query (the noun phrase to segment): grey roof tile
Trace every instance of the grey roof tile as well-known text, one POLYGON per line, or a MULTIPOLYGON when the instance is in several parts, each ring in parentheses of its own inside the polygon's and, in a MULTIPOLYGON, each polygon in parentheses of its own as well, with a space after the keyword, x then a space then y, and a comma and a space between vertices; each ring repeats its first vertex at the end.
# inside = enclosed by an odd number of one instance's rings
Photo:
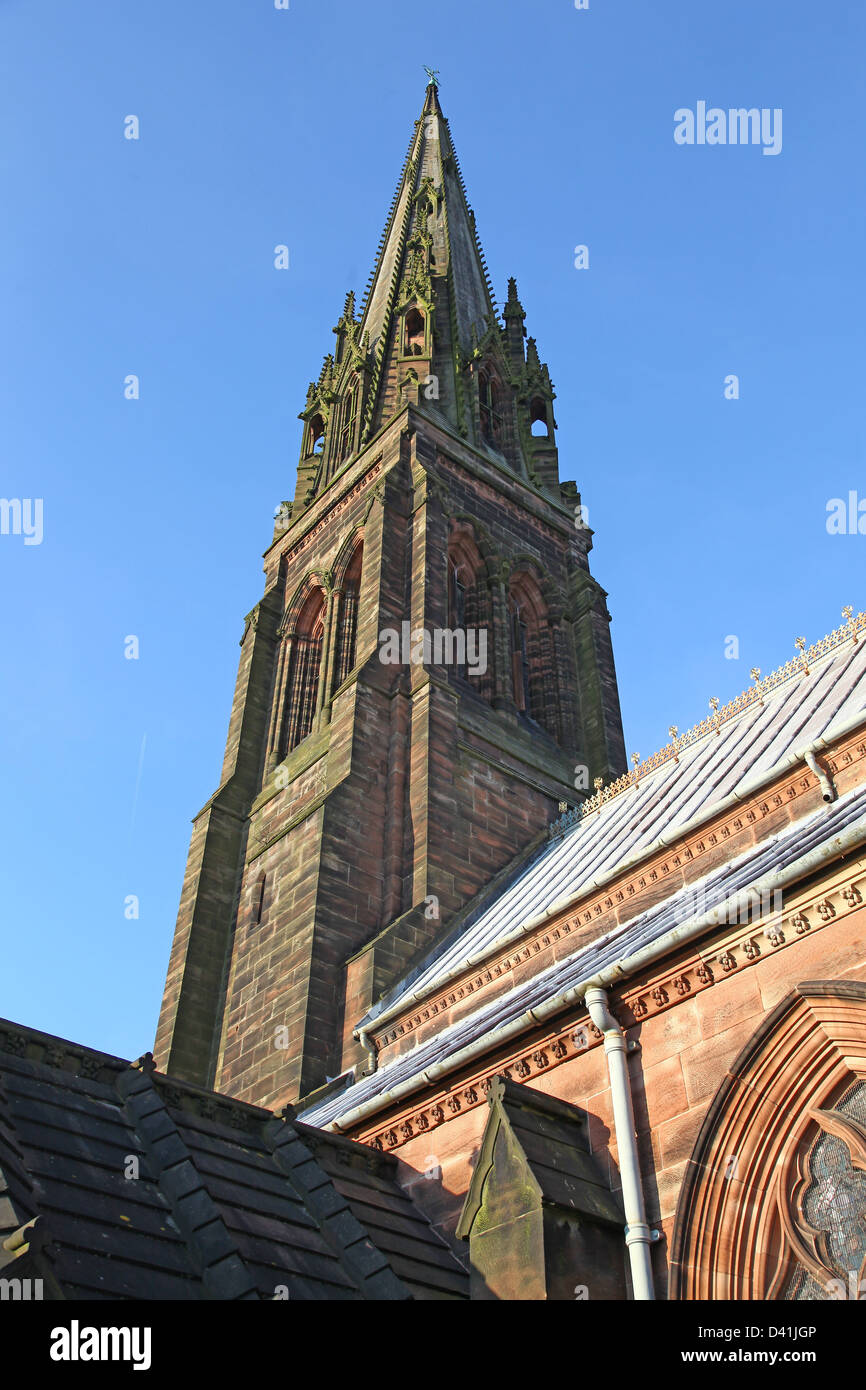
POLYGON ((445 1265, 428 1260, 432 1229, 398 1186, 394 1161, 382 1164, 360 1145, 318 1134, 270 1112, 160 1076, 145 1059, 134 1065, 0 1020, 0 1217, 5 1237, 36 1216, 40 1259, 45 1259, 57 1297, 93 1299, 272 1299, 281 1284, 295 1300, 440 1298, 450 1278, 450 1296, 468 1297, 467 1277, 444 1243, 445 1265), (403 1215, 404 1251, 395 1254, 391 1237, 380 1243, 364 1222, 362 1206, 339 1191, 320 1159, 332 1147, 339 1147, 343 1161, 377 1164, 375 1182, 403 1215), (123 1176, 128 1156, 139 1158, 138 1179, 123 1176), (398 1271, 414 1249, 418 1255, 409 1279, 398 1271), (302 1141, 307 1132, 316 1136, 315 1154, 302 1141))

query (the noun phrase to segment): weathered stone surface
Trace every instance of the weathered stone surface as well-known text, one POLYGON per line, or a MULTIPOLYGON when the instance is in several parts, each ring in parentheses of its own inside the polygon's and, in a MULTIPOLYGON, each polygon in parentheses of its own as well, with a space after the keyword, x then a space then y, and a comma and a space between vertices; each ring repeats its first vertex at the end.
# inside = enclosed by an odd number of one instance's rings
POLYGON ((559 483, 550 378, 532 342, 524 347, 523 313, 512 281, 503 325, 498 321, 435 89, 429 88, 366 303, 357 319, 351 295, 337 329, 337 348, 308 392, 297 491, 265 556, 265 596, 247 619, 220 787, 196 819, 155 1047, 158 1063, 173 1074, 270 1107, 303 1096, 367 1057, 352 1031, 368 1009, 454 921, 457 914, 555 818, 559 801, 574 803, 591 789, 591 777, 618 774, 625 763, 605 594, 588 573, 589 530, 575 523, 576 487, 559 483), (382 661, 382 633, 471 631, 488 639, 486 669, 475 674, 433 647, 423 663, 382 661), (317 682, 307 715, 299 716, 299 649, 315 641, 317 682), (362 543, 353 659, 349 664, 343 591, 362 543), (302 627, 321 594, 321 627, 302 627), (429 374, 441 390, 422 390, 429 374))

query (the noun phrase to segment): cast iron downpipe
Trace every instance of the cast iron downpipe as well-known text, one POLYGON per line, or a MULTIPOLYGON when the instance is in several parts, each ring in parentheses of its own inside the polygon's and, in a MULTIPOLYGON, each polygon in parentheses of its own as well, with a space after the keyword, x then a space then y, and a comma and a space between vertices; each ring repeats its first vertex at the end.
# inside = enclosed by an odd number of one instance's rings
POLYGON ((809 747, 804 754, 805 760, 810 769, 818 778, 824 802, 829 803, 835 801, 838 796, 838 792, 828 770, 818 758, 814 749, 809 747))
POLYGON ((593 1022, 603 1034, 610 1083, 625 1216, 625 1240, 629 1255, 635 1301, 651 1301, 655 1298, 649 1245, 658 1236, 647 1224, 636 1138, 630 1080, 627 1061, 627 1043, 622 1029, 609 1010, 607 992, 599 986, 589 986, 584 1001, 593 1022))

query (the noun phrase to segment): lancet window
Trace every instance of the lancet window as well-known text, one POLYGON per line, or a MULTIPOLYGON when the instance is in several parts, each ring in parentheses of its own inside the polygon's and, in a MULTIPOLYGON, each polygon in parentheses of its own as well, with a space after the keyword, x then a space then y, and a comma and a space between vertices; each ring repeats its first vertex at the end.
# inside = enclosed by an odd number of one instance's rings
POLYGON ((314 589, 303 606, 291 639, 292 647, 286 697, 285 716, 284 752, 289 752, 311 733, 317 705, 324 630, 325 601, 322 589, 314 589))
POLYGON ((334 669, 333 689, 337 689, 348 677, 355 663, 361 573, 363 557, 363 543, 358 543, 343 579, 339 606, 336 657, 334 669))

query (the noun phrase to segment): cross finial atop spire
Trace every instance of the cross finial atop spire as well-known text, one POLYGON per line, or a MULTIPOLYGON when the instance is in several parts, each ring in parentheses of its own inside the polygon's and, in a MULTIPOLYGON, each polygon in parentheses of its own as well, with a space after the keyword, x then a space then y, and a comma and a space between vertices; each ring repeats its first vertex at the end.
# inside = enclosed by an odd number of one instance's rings
POLYGON ((438 94, 438 86, 439 70, 430 68, 425 66, 425 72, 428 78, 428 82, 425 91, 425 101, 423 111, 424 115, 433 114, 442 115, 438 94))

